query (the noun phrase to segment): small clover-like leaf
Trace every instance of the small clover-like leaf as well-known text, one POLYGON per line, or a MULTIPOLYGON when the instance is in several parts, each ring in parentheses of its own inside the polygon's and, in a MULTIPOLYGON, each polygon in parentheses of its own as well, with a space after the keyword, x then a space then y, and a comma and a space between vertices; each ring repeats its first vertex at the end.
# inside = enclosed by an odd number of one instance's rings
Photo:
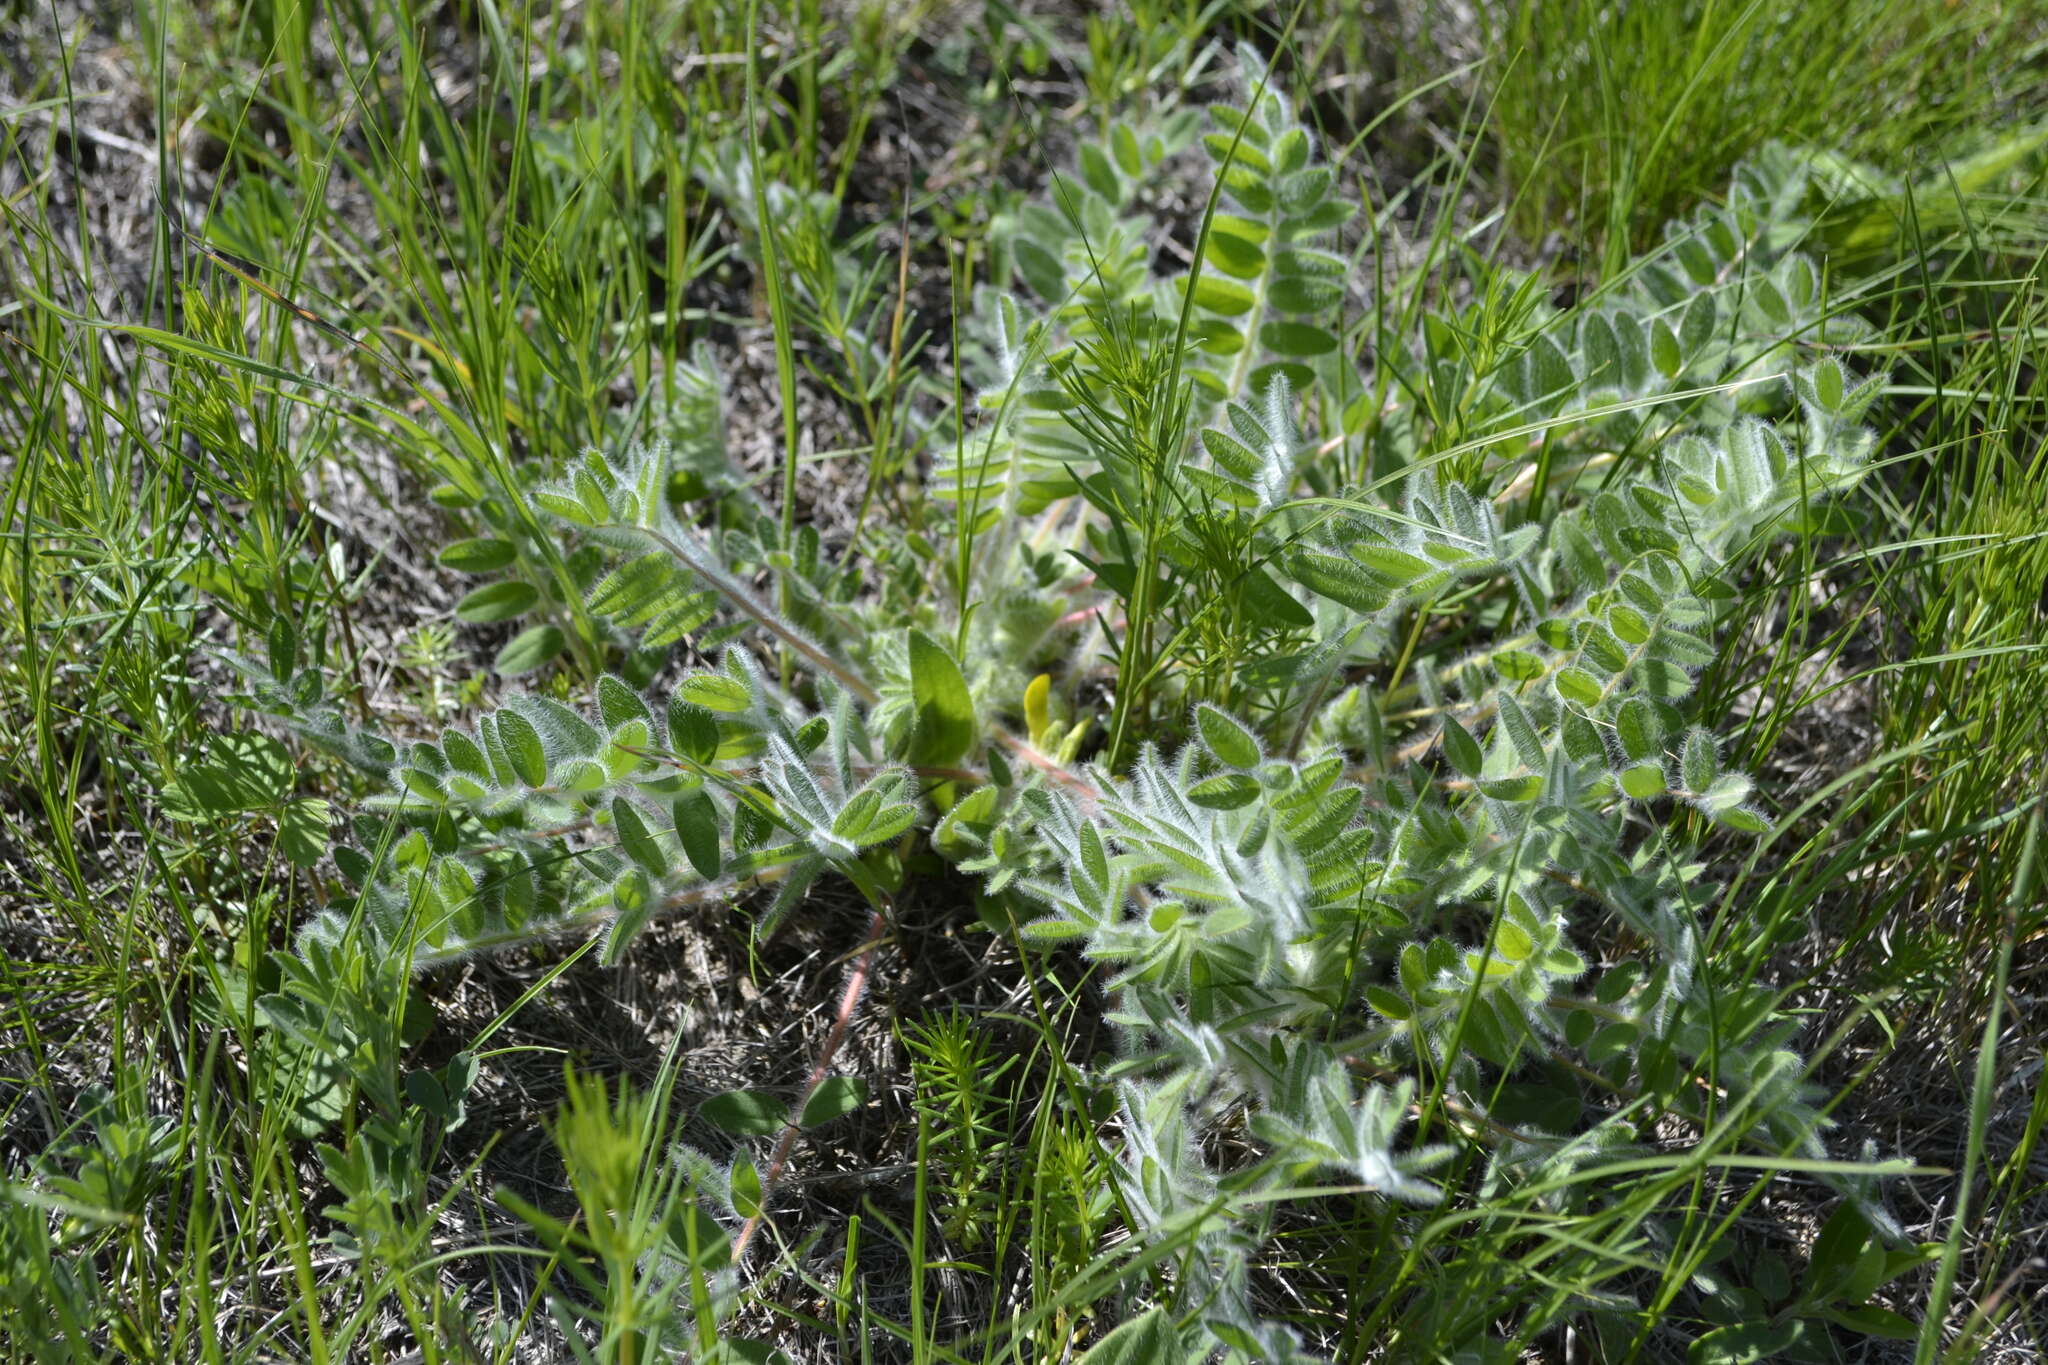
POLYGON ((567 637, 561 629, 552 623, 541 623, 524 630, 499 650, 493 661, 493 669, 502 676, 518 676, 538 669, 560 654, 567 647, 567 637))
POLYGON ((1523 766, 1541 771, 1546 765, 1546 752, 1530 715, 1511 693, 1502 692, 1497 698, 1498 719, 1523 766))
POLYGON ((974 705, 962 673, 951 653, 924 631, 912 629, 908 642, 915 721, 909 757, 913 764, 923 766, 947 766, 960 760, 972 746, 978 733, 974 705))
POLYGON ((1110 150, 1118 167, 1128 176, 1135 178, 1142 173, 1142 164, 1137 137, 1128 123, 1118 122, 1112 126, 1110 136, 1110 150))
POLYGON ((1081 872, 1099 888, 1106 888, 1109 883, 1109 866, 1107 853, 1100 836, 1093 824, 1082 825, 1079 837, 1081 857, 1081 872))
POLYGON ((1664 793, 1666 789, 1666 778, 1662 765, 1655 762, 1642 762, 1625 769, 1619 779, 1622 790, 1631 798, 1642 800, 1653 798, 1664 793))
POLYGON ((1479 784, 1481 792, 1491 799, 1516 803, 1532 801, 1541 793, 1542 779, 1534 774, 1516 777, 1484 781, 1479 784))
POLYGON ((654 906, 651 883, 646 872, 637 866, 630 866, 612 883, 610 900, 616 913, 602 952, 602 961, 607 965, 616 965, 633 939, 651 916, 654 906))
MULTIPOLYGON (((742 1156, 735 1159, 728 1178, 728 1188, 734 1211, 742 1218, 758 1218, 763 1211, 764 1189, 758 1170, 751 1161, 742 1156)), ((727 1092, 735 1095, 746 1092, 727 1092)), ((777 1129, 781 1125, 778 1118, 777 1129)))
MULTIPOLYGON (((770 1136, 780 1131, 786 1121, 788 1106, 783 1100, 761 1091, 731 1090, 713 1096, 699 1105, 698 1116, 723 1131, 740 1136, 770 1136)), ((753 1196, 758 1205, 758 1188, 753 1196)))
POLYGON ((1256 295, 1244 285, 1213 275, 1204 275, 1195 283, 1194 300, 1197 305, 1212 312, 1231 317, 1250 311, 1257 301, 1256 295))
POLYGON ((1715 818, 1722 824, 1746 833, 1761 834, 1768 832, 1771 824, 1763 815, 1746 807, 1739 806, 1715 812, 1715 818))
POLYGON ((1082 143, 1076 150, 1082 177, 1090 190, 1113 203, 1121 197, 1120 185, 1108 154, 1096 143, 1082 143))
POLYGON ((1575 666, 1569 666, 1560 670, 1553 678, 1553 685, 1560 696, 1567 701, 1588 707, 1597 705, 1605 693, 1599 680, 1588 670, 1575 666))
POLYGON ((831 832, 835 838, 851 846, 857 846, 881 809, 883 802, 883 795, 871 787, 855 793, 836 813, 831 823, 831 832))
POLYGON ((1379 985, 1368 985, 1364 993, 1367 1004, 1375 1012, 1390 1020, 1405 1022, 1413 1017, 1414 1011, 1409 1001, 1400 994, 1379 985))
POLYGON ((805 1102, 799 1122, 804 1129, 814 1128, 854 1112, 866 1103, 867 1089, 865 1081, 853 1077, 833 1076, 822 1079, 805 1102))
POLYGON ((613 775, 604 764, 592 759, 577 756, 564 759, 551 769, 552 780, 562 790, 579 793, 598 791, 610 784, 613 775))
POLYGON ((1253 732, 1229 714, 1213 706, 1203 704, 1197 708, 1196 718, 1198 730, 1209 749, 1221 762, 1233 768, 1248 769, 1257 765, 1261 755, 1259 742, 1253 732))
POLYGON ((1703 729, 1695 728, 1686 734, 1681 755, 1681 778, 1687 790, 1697 795, 1703 795, 1712 787, 1719 772, 1719 757, 1713 737, 1703 729))
POLYGON ((719 674, 693 674, 679 684, 675 696, 682 701, 709 711, 731 713, 747 711, 753 700, 746 685, 736 678, 719 674))
POLYGON ((1446 758, 1457 771, 1467 778, 1476 778, 1483 768, 1483 754, 1477 741, 1455 716, 1446 715, 1443 727, 1443 745, 1446 758))
POLYGON ((515 579, 486 584, 468 593, 456 604, 455 613, 459 619, 475 624, 493 623, 522 615, 537 603, 540 595, 538 589, 526 582, 515 579))
POLYGON ((1493 655, 1491 661, 1495 670, 1503 680, 1515 682, 1531 681, 1542 677, 1546 667, 1538 655, 1523 650, 1504 650, 1493 655))
POLYGON ((451 729, 443 733, 441 747, 454 769, 484 782, 493 781, 493 775, 488 759, 483 750, 466 734, 451 729))
POLYGON ((504 709, 496 717, 496 731, 509 763, 518 779, 530 788, 538 788, 547 782, 548 766, 542 741, 534 725, 522 713, 504 709))
POLYGON ((939 823, 932 836, 933 847, 943 855, 956 860, 968 857, 983 847, 994 826, 994 819, 1001 797, 1001 787, 991 785, 977 788, 955 804, 939 823))
POLYGON ((1534 949, 1534 940, 1523 926, 1511 919, 1502 918, 1495 935, 1495 952, 1505 960, 1519 963, 1530 957, 1534 949))
POLYGON ((694 791, 677 798, 671 805, 672 821, 685 855, 694 869, 705 879, 717 878, 722 868, 721 834, 716 809, 708 795, 701 791, 694 791))
POLYGON ((861 848, 884 843, 898 838, 917 824, 919 816, 917 806, 899 802, 882 808, 863 832, 858 842, 861 848))
POLYGON ((516 547, 509 541, 493 537, 480 537, 455 541, 444 547, 436 557, 438 565, 461 572, 479 574, 495 572, 510 565, 516 557, 516 547))
POLYGON ((1392 600, 1392 591, 1384 580, 1373 575, 1354 560, 1310 551, 1297 551, 1286 560, 1287 569, 1297 580, 1313 591, 1362 613, 1373 614, 1385 609, 1392 600))
POLYGON ((651 876, 659 877, 665 874, 668 860, 659 843, 634 804, 621 795, 614 797, 611 808, 614 826, 621 845, 631 859, 651 876))
POLYGON ((1661 375, 1668 379, 1676 379, 1683 367, 1683 357, 1678 339, 1666 323, 1659 319, 1652 322, 1650 344, 1652 363, 1661 375))
POLYGON ((1352 547, 1352 557, 1397 589, 1405 588, 1437 571, 1428 561, 1393 546, 1366 543, 1352 547))
POLYGON ((1832 416, 1842 414, 1846 393, 1845 376, 1840 362, 1831 356, 1823 356, 1807 374, 1817 405, 1832 416))
POLYGON ((710 711, 688 700, 679 691, 671 696, 667 709, 667 724, 670 749, 695 765, 709 765, 716 757, 720 741, 718 723, 710 711))
POLYGON ((1212 231, 1207 241, 1204 256, 1208 264, 1230 276, 1238 278, 1255 278, 1262 273, 1266 265, 1265 253, 1258 243, 1226 232, 1212 231))
POLYGON ((1233 772, 1218 775, 1195 784, 1187 789, 1187 798, 1198 805, 1221 810, 1239 809, 1257 799, 1260 789, 1259 781, 1248 774, 1233 772))
POLYGON ((1327 329, 1296 321, 1275 320, 1260 327, 1259 340, 1270 350, 1279 355, 1293 357, 1312 357, 1330 354, 1338 349, 1339 341, 1336 335, 1327 329))
POLYGON ((597 694, 599 714, 605 725, 615 731, 621 726, 636 720, 651 726, 654 717, 641 695, 623 680, 613 674, 605 674, 598 679, 597 694))

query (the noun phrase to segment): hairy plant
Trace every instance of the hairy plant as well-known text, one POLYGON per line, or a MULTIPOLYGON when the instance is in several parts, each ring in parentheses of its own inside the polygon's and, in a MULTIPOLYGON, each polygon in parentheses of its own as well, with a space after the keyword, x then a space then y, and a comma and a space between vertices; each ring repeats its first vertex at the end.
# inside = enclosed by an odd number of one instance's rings
MULTIPOLYGON (((1767 804, 1687 706, 1748 558, 1774 538, 1826 534, 1873 444, 1861 421, 1882 380, 1854 375, 1836 348, 1860 335, 1799 246, 1809 192, 1801 159, 1775 148, 1608 288, 1560 312, 1526 279, 1478 265, 1474 301, 1428 310, 1417 337, 1371 336, 1376 368, 1361 370, 1352 263, 1334 247, 1354 212, 1312 136, 1248 56, 1249 100, 1212 111, 1216 184, 1188 273, 1159 275, 1134 190, 1195 134, 1185 118, 1145 136, 1121 124, 1000 235, 1006 276, 982 299, 976 396, 933 428, 953 436, 930 481, 946 534, 875 548, 870 593, 810 535, 746 506, 707 426, 683 470, 675 447, 596 454, 485 517, 494 530, 443 561, 504 576, 465 598, 464 615, 545 613, 500 655, 501 672, 536 666, 607 630, 652 663, 686 638, 724 655, 657 698, 608 673, 588 707, 517 693, 467 726, 407 746, 366 735, 293 671, 289 649, 242 665, 255 704, 387 778, 333 858, 355 893, 307 924, 268 1012, 384 1109, 402 1109, 393 1069, 403 977, 467 955, 603 925, 612 961, 653 916, 775 888, 755 932, 770 934, 821 876, 845 878, 885 923, 922 842, 956 862, 1035 944, 1069 944, 1100 965, 1118 1049, 1085 1077, 1116 1116, 1115 1217, 1131 1236, 1117 1247, 1064 1246, 1053 1259, 1130 1294, 1167 1295, 1174 1315, 1133 1318, 1192 1358, 1297 1359, 1298 1338, 1262 1308, 1253 1269, 1286 1212, 1314 1200, 1364 1200, 1397 1225, 1442 1202, 1598 1216, 1602 1170, 1636 1171, 1650 1136, 1828 1171, 1823 1118, 1777 992, 1702 956, 1702 920, 1728 840, 1768 831, 1767 804), (730 493, 711 536, 678 511, 704 492, 730 493), (381 982, 373 1005, 338 1006, 347 982, 381 982), (1093 720, 1106 741, 1081 762, 1093 720), (524 564, 567 566, 539 583, 524 564)), ((784 1135, 775 1163, 719 1203, 752 1230, 797 1129, 841 1113, 820 1061, 804 1103, 743 1131, 784 1135)), ((970 1096, 950 1121, 962 1173, 986 1161, 970 1096)), ((1587 1303, 1559 1296, 1514 1327, 1522 1338, 1587 1303)), ((1885 1223, 1865 1184, 1843 1181, 1874 1225, 1885 1223)), ((1415 1286, 1389 1268, 1385 1314, 1415 1286)))

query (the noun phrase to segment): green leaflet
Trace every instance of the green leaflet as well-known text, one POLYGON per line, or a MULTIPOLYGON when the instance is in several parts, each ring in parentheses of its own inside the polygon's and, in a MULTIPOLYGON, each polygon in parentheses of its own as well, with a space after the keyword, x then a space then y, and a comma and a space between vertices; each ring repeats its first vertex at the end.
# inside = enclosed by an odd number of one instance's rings
POLYGON ((921 766, 947 767, 966 755, 977 739, 977 729, 973 702, 964 678, 951 653, 923 631, 913 628, 909 634, 909 651, 914 720, 908 761, 921 766))
POLYGON ((1260 759, 1260 746, 1255 734, 1235 718, 1217 708, 1205 704, 1198 708, 1196 715, 1198 728, 1204 741, 1219 760, 1230 766, 1245 769, 1255 766, 1260 759))
POLYGON ((522 675, 537 670, 561 654, 567 645, 567 637, 559 627, 549 622, 527 628, 498 651, 493 662, 493 669, 501 675, 509 677, 522 675))
POLYGON ((487 624, 517 617, 533 607, 540 599, 539 591, 530 584, 519 580, 508 580, 482 586, 466 594, 458 603, 454 611, 460 619, 475 624, 487 624))
POLYGON ((673 824, 680 843, 690 864, 700 876, 708 880, 716 878, 722 870, 721 832, 716 809, 708 796, 701 791, 689 793, 676 799, 671 806, 673 824))
MULTIPOLYGON (((765 1137, 778 1134, 786 1120, 787 1105, 776 1097, 760 1091, 734 1090, 715 1095, 698 1107, 698 1117, 726 1132, 741 1136, 765 1137)), ((758 1202, 758 1192, 752 1197, 758 1202)))
POLYGON ((443 567, 466 573, 489 573, 510 566, 517 554, 516 546, 507 540, 490 537, 482 537, 452 542, 443 548, 436 557, 436 562, 443 567))

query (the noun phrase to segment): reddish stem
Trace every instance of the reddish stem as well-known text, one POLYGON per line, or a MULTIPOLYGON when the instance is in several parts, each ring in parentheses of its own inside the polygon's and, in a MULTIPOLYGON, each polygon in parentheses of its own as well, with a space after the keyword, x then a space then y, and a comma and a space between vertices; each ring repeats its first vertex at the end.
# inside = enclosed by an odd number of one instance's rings
POLYGON ((794 1117, 785 1123, 762 1181, 761 1206, 745 1223, 733 1242, 732 1258, 735 1265, 742 1264, 748 1247, 765 1216, 766 1203, 789 1160, 801 1128, 801 1117, 810 1099, 825 1078, 831 1063, 844 1040, 852 1017, 866 989, 878 949, 885 940, 886 923, 883 912, 877 908, 870 917, 867 941, 848 979, 836 1016, 807 1080, 794 1117))

